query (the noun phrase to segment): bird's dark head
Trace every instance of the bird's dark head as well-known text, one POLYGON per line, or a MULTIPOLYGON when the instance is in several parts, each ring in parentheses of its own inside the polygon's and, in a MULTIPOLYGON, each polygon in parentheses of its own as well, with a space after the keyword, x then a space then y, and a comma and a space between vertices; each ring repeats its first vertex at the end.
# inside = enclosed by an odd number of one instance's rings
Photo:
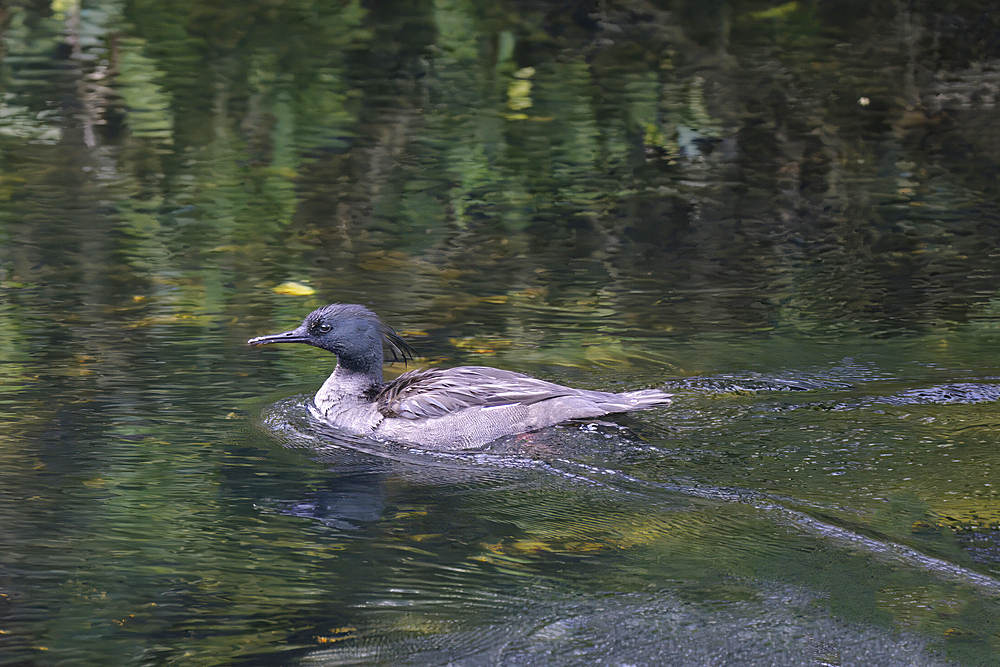
POLYGON ((287 332, 253 338, 247 342, 251 345, 262 345, 276 343, 302 343, 328 350, 336 354, 340 363, 351 366, 376 364, 380 366, 386 357, 382 345, 391 355, 391 362, 412 360, 417 356, 414 350, 374 313, 363 306, 351 304, 331 304, 317 309, 308 315, 300 326, 287 332))

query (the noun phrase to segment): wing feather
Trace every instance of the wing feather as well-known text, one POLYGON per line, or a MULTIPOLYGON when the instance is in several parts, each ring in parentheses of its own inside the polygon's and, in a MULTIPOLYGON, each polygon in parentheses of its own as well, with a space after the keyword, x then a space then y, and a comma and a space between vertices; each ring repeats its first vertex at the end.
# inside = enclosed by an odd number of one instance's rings
POLYGON ((473 407, 491 407, 514 404, 531 404, 563 396, 585 393, 518 373, 485 367, 460 367, 448 369, 421 369, 404 373, 383 388, 376 398, 377 409, 385 416, 412 419, 440 417, 473 407))

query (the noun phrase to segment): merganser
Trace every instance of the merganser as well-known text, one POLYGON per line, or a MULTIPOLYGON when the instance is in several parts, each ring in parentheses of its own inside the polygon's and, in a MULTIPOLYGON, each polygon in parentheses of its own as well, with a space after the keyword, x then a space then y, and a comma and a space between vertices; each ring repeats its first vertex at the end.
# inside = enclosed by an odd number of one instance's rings
POLYGON ((351 433, 437 450, 455 450, 479 447, 504 436, 520 434, 566 421, 669 405, 672 395, 655 389, 616 393, 570 388, 511 371, 479 366, 409 370, 386 384, 383 377, 384 345, 394 362, 415 359, 416 352, 374 313, 361 305, 333 304, 316 309, 294 330, 250 339, 247 344, 304 343, 335 353, 338 365, 316 394, 309 408, 315 418, 351 433))

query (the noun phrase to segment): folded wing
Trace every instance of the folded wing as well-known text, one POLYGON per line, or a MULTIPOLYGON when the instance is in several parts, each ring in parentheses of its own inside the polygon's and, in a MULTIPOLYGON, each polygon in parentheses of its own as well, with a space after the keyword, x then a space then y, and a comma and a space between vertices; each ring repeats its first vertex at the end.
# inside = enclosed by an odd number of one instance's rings
POLYGON ((408 419, 418 419, 440 417, 473 407, 490 407, 517 404, 529 405, 543 401, 566 396, 585 395, 590 392, 565 387, 514 372, 485 367, 466 366, 448 369, 421 369, 405 373, 384 387, 376 398, 376 407, 384 416, 408 419))

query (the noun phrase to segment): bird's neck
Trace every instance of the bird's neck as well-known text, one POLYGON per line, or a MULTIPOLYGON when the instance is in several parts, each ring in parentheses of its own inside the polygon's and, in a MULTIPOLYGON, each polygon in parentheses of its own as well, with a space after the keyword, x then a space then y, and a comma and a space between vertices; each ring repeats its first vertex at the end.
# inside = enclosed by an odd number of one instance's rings
POLYGON ((338 363, 334 371, 323 384, 316 396, 317 401, 330 402, 340 402, 353 400, 359 402, 371 402, 373 397, 384 384, 381 360, 372 359, 363 361, 338 359, 338 363))

